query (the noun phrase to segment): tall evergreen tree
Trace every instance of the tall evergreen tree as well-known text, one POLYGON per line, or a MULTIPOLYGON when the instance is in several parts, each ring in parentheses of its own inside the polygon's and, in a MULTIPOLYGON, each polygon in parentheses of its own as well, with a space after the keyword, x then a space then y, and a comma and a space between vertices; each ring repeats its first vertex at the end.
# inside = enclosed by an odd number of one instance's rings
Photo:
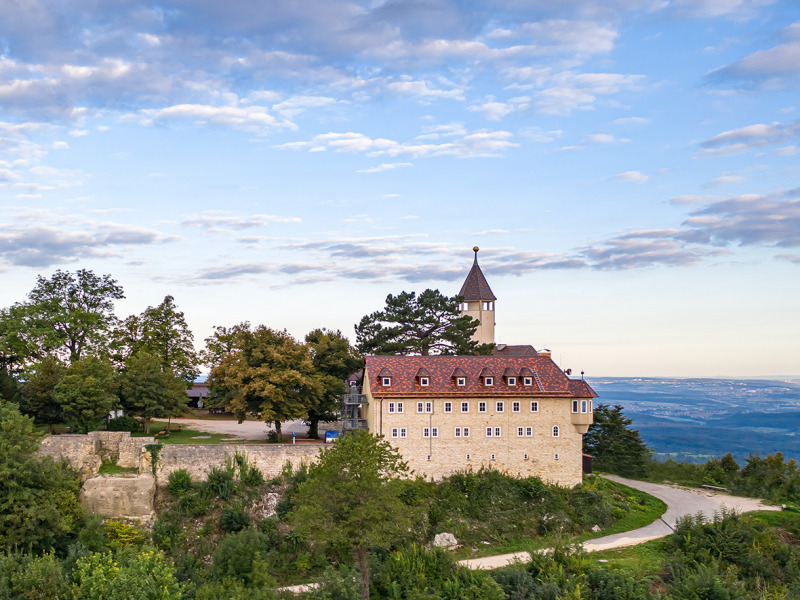
POLYGON ((396 296, 387 295, 385 309, 364 316, 355 327, 358 350, 364 354, 428 355, 433 354, 465 355, 470 354, 489 354, 494 346, 490 344, 481 344, 471 339, 480 322, 469 316, 461 315, 461 296, 448 297, 435 290, 427 289, 418 296, 413 292, 402 292, 396 296))
POLYGON ((583 450, 594 457, 594 466, 599 470, 611 472, 622 476, 639 477, 646 475, 651 453, 639 435, 639 431, 631 428, 632 420, 623 416, 623 406, 598 404, 594 407, 594 421, 583 438, 583 450))

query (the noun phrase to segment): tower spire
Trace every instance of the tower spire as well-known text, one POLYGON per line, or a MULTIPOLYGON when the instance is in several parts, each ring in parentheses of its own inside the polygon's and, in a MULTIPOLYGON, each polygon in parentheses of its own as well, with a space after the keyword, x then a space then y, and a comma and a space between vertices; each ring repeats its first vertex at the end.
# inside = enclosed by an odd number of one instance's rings
POLYGON ((479 247, 478 246, 474 246, 473 248, 474 254, 474 263, 473 263, 476 267, 478 264, 478 260, 477 256, 479 251, 479 247))
POLYGON ((495 303, 496 299, 478 264, 478 256, 479 247, 475 245, 473 249, 474 255, 474 262, 459 293, 463 300, 461 314, 469 316, 478 320, 480 324, 473 337, 475 341, 483 344, 487 343, 494 344, 495 310, 495 303))

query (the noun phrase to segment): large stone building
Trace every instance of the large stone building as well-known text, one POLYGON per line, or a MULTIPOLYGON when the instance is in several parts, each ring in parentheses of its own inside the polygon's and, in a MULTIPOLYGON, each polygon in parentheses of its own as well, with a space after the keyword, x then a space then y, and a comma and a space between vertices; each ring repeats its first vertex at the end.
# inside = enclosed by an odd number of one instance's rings
MULTIPOLYGON (((582 476, 582 436, 592 422, 593 399, 597 395, 584 380, 571 378, 555 364, 548 351, 537 351, 531 346, 513 346, 497 345, 492 356, 367 356, 360 394, 350 396, 360 407, 359 421, 372 432, 383 436, 398 448, 413 470, 437 478, 462 470, 490 467, 519 476, 537 476, 549 482, 570 486, 580 483, 582 476)), ((474 338, 482 343, 494 343, 495 297, 478 265, 477 256, 460 293, 464 298, 462 312, 481 320, 474 338)))

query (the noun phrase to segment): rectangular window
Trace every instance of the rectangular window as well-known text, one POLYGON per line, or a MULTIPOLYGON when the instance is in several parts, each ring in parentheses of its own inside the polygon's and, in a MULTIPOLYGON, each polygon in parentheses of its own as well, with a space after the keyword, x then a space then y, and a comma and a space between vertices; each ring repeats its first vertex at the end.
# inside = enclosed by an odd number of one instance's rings
POLYGON ((552 431, 552 436, 555 437, 559 437, 560 434, 558 426, 553 426, 552 431))
POLYGON ((469 411, 469 402, 461 402, 461 412, 464 413, 468 413, 469 411))
POLYGON ((525 432, 526 437, 532 437, 532 427, 528 426, 530 427, 526 427, 526 434, 525 432))
POLYGON ((438 427, 433 427, 431 430, 431 437, 436 438, 438 438, 438 427))
POLYGON ((494 461, 495 459, 496 461, 496 456, 495 454, 491 454, 490 460, 494 461))
POLYGON ((526 386, 531 386, 532 384, 532 377, 524 377, 523 380, 523 385, 526 386))
POLYGON ((429 427, 425 427, 424 429, 423 427, 423 438, 429 438, 430 436, 430 429, 429 427))
POLYGON ((582 400, 581 403, 581 412, 586 414, 588 405, 586 400, 582 400))
POLYGON ((539 410, 539 406, 538 401, 531 401, 530 408, 531 412, 538 412, 539 410))
POLYGON ((461 437, 461 429, 460 427, 456 427, 454 433, 454 437, 459 438, 461 437))
POLYGON ((504 412, 504 402, 500 401, 496 402, 496 412, 500 413, 503 412, 504 412))
POLYGON ((382 385, 387 387, 391 385, 391 378, 389 377, 383 377, 382 380, 382 385))
POLYGON ((407 429, 405 428, 400 428, 400 437, 402 438, 406 438, 407 436, 407 429))
POLYGON ((458 386, 462 387, 466 385, 466 378, 464 377, 457 377, 456 382, 457 386, 458 386))
POLYGON ((559 460, 560 458, 559 454, 555 453, 557 454, 554 454, 554 460, 559 460))
POLYGON ((422 402, 417 402, 417 413, 422 413, 424 410, 424 403, 422 402))
POLYGON ((402 402, 398 402, 397 405, 397 413, 403 413, 404 411, 404 403, 402 402))
POLYGON ((508 379, 507 381, 509 386, 515 386, 516 384, 516 377, 508 377, 508 379))
POLYGON ((452 413, 452 402, 445 402, 444 405, 444 412, 447 413, 452 413))
POLYGON ((486 402, 479 402, 479 412, 481 413, 485 413, 486 411, 486 402))
POLYGON ((420 385, 423 386, 428 386, 429 384, 429 378, 427 377, 421 377, 420 380, 420 385))
POLYGON ((425 412, 428 413, 432 413, 432 402, 426 402, 425 405, 425 412))
POLYGON ((487 427, 486 430, 486 437, 492 437, 493 429, 492 427, 487 427))
POLYGON ((579 404, 577 400, 573 400, 572 403, 572 413, 577 413, 579 412, 578 408, 579 404))
POLYGON ((389 402, 388 405, 388 413, 391 414, 395 413, 395 403, 393 402, 389 402))
POLYGON ((520 411, 521 403, 518 401, 514 401, 512 404, 512 412, 519 413, 520 411))
POLYGON ((470 437, 470 431, 469 427, 465 427, 462 429, 463 437, 466 437, 464 438, 470 437))
POLYGON ((494 437, 501 437, 501 428, 499 427, 495 427, 494 430, 494 437))
POLYGON ((485 377, 484 380, 484 385, 487 386, 493 386, 493 377, 485 377))
POLYGON ((518 427, 517 429, 517 433, 518 437, 524 437, 524 428, 522 427, 518 427))
POLYGON ((466 455, 466 459, 467 461, 471 460, 471 455, 469 454, 466 455))
POLYGON ((397 438, 398 436, 398 428, 392 428, 391 431, 391 437, 393 438, 397 438))

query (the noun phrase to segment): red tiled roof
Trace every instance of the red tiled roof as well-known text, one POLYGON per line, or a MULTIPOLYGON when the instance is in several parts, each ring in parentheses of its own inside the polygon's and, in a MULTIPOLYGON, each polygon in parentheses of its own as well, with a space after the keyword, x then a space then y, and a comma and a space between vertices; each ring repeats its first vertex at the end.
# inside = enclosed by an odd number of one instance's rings
POLYGON ((514 345, 496 344, 491 353, 496 356, 536 356, 537 352, 532 345, 514 345))
POLYGON ((365 375, 369 380, 372 395, 379 398, 401 396, 552 396, 589 398, 597 395, 584 380, 572 380, 546 355, 523 357, 470 356, 367 356, 365 375), (541 383, 541 390, 535 378, 532 386, 525 386, 518 380, 516 386, 508 386, 505 380, 495 380, 493 386, 484 386, 480 375, 487 369, 496 373, 503 373, 507 368, 517 373, 527 370, 536 375, 541 383), (430 373, 429 386, 421 387, 416 375, 422 368, 430 373), (391 386, 382 387, 378 374, 386 371, 392 372, 391 386), (457 375, 466 377, 466 386, 456 386, 454 378, 459 370, 464 373, 457 375))
POLYGON ((496 299, 477 262, 477 257, 458 295, 463 297, 467 301, 494 301, 496 299))

